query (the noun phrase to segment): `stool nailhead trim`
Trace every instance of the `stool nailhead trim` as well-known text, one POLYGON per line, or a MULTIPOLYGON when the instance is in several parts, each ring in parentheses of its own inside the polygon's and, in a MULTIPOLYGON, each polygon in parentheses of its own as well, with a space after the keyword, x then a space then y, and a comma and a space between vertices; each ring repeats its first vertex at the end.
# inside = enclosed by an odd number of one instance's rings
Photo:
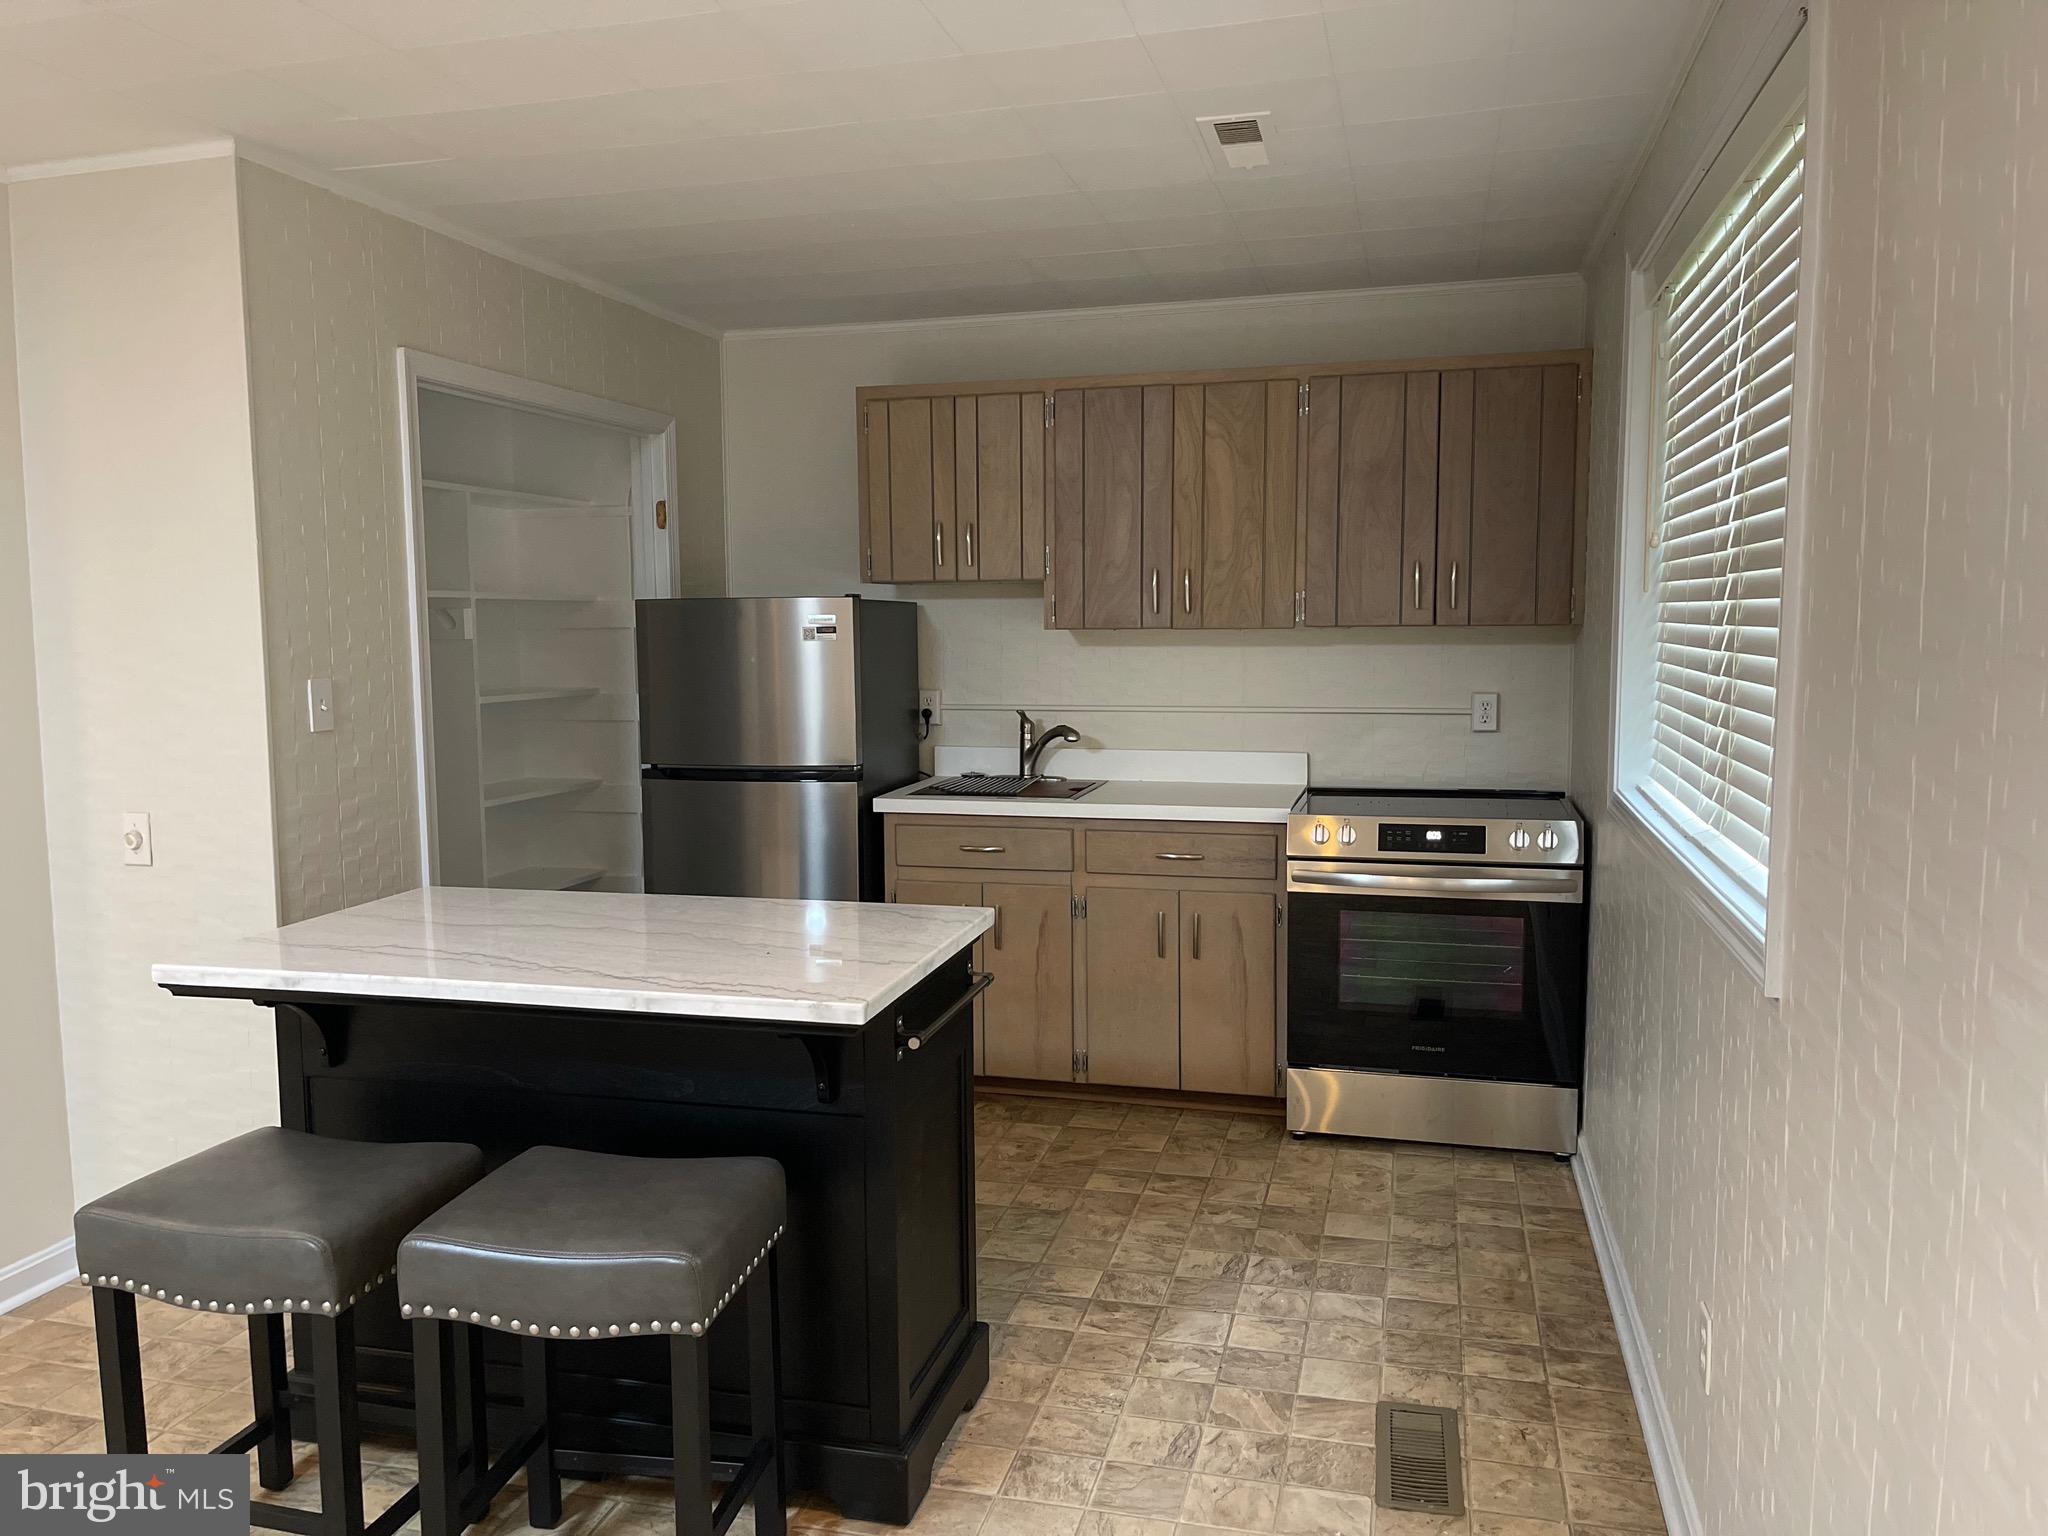
POLYGON ((95 1276, 81 1273, 78 1281, 85 1287, 123 1290, 191 1310, 200 1310, 242 1315, 260 1315, 278 1313, 316 1313, 332 1316, 351 1307, 361 1298, 395 1276, 395 1270, 380 1273, 340 1301, 314 1301, 310 1299, 266 1298, 261 1301, 227 1302, 192 1297, 146 1282, 113 1274, 95 1276))
MULTIPOLYGON (((786 1228, 778 1226, 752 1260, 747 1263, 739 1280, 729 1287, 705 1319, 692 1322, 654 1320, 644 1325, 637 1323, 581 1326, 542 1325, 513 1318, 502 1324, 498 1313, 489 1315, 488 1326, 531 1336, 590 1338, 615 1337, 623 1334, 660 1333, 702 1335, 768 1255, 786 1228)), ((440 1315, 446 1321, 477 1323, 483 1320, 480 1311, 455 1306, 443 1308, 440 1315)), ((409 1319, 417 1316, 430 1319, 437 1315, 434 1306, 401 1305, 402 1316, 409 1319)))

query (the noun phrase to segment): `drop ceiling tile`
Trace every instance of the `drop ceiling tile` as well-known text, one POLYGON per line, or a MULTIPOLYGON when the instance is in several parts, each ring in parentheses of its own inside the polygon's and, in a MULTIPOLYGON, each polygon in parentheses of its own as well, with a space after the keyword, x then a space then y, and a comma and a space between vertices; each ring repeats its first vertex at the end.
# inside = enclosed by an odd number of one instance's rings
POLYGON ((1618 81, 1663 81, 1670 67, 1663 59, 1646 59, 1627 38, 1608 38, 1595 45, 1563 49, 1534 50, 1509 54, 1499 104, 1504 107, 1604 97, 1616 94, 1618 81))
POLYGON ((347 115, 374 118, 442 111, 455 105, 455 84, 441 64, 422 51, 383 50, 361 57, 312 61, 263 71, 267 77, 290 88, 303 91, 330 102, 347 115))
POLYGON ((947 57, 854 69, 815 71, 786 77, 844 100, 862 121, 881 121, 973 111, 1010 103, 993 92, 981 60, 956 55, 947 57))
POLYGON ((636 81, 616 68, 603 52, 587 47, 562 33, 518 35, 406 50, 404 57, 419 59, 440 70, 453 82, 451 93, 441 106, 450 109, 478 108, 623 93, 636 88, 636 81))
POLYGON ((1628 143, 1630 159, 1650 131, 1662 103, 1658 95, 1644 93, 1508 107, 1501 112, 1501 144, 1529 151, 1568 149, 1581 145, 1628 143))
POLYGON ((1109 250, 1096 252, 1080 252, 1032 257, 1028 263, 1035 276, 1043 280, 1057 282, 1085 281, 1108 278, 1124 278, 1147 275, 1149 271, 1135 252, 1128 250, 1109 250))
POLYGON ((963 205, 979 226, 993 232, 1010 232, 1056 228, 1099 222, 1099 207, 1084 193, 1074 188, 1035 195, 986 199, 963 205))
POLYGON ((1290 80, 1270 81, 1251 86, 1234 84, 1176 93, 1173 98, 1183 119, 1189 122, 1205 117, 1241 116, 1260 111, 1268 115, 1262 120, 1276 132, 1328 128, 1342 125, 1343 119, 1336 81, 1327 74, 1290 80))
POLYGON ((1633 145, 1619 144, 1580 146, 1571 151, 1502 148, 1495 155, 1492 190, 1496 198, 1508 191, 1548 196, 1575 206, 1587 202, 1604 203, 1633 160, 1633 145))
POLYGON ((1350 168, 1351 158, 1347 130, 1337 127, 1298 129, 1277 127, 1267 131, 1266 138, 1270 159, 1268 166, 1248 170, 1230 167, 1217 146, 1209 150, 1215 175, 1223 181, 1279 173, 1285 175, 1337 175, 1350 168))
POLYGON ((1193 142, 1176 144, 1136 145, 1066 153, 1055 157, 1076 187, 1092 192, 1135 187, 1153 187, 1183 183, 1207 183, 1210 172, 1206 157, 1193 142))
POLYGON ((1356 125, 1486 110, 1499 106, 1507 60, 1504 56, 1390 67, 1342 75, 1337 82, 1344 122, 1356 125))
POLYGON ((1220 214, 1183 217, 1117 221, 1110 226, 1117 238, 1130 248, 1144 248, 1160 246, 1226 243, 1239 238, 1230 215, 1220 214))
POLYGON ((958 46, 968 53, 993 53, 1039 48, 1133 36, 1135 29, 1120 0, 1031 0, 1023 5, 1014 0, 925 0, 925 7, 958 46))
POLYGON ((1059 161, 1050 155, 1034 154, 1021 156, 922 168, 936 196, 973 200, 1036 196, 1074 190, 1074 184, 1059 161))
POLYGON ((1143 247, 1136 252, 1148 271, 1163 276, 1245 271, 1255 266, 1244 240, 1234 239, 1201 243, 1143 247))
POLYGON ((121 11, 123 17, 177 42, 203 51, 233 67, 251 69, 373 52, 383 45, 380 40, 299 0, 153 0, 121 11))
MULTIPOLYGON (((387 45, 399 48, 434 46, 550 31, 558 26, 595 26, 611 20, 642 19, 590 13, 579 4, 576 16, 564 18, 562 5, 541 0, 393 0, 313 0, 320 10, 387 45)), ((692 0, 707 5, 710 0, 692 0)))
POLYGON ((1322 17, 1298 16, 1243 24, 1153 34, 1143 43, 1167 89, 1178 92, 1231 88, 1326 74, 1330 71, 1330 53, 1325 40, 1322 17))
MULTIPOLYGON (((120 12, 108 12, 60 17, 8 27, 4 33, 7 48, 50 69, 91 84, 97 92, 112 92, 126 87, 219 72, 233 62, 142 26, 120 12)), ((90 114, 66 113, 65 121, 84 122, 90 114)), ((111 104, 111 97, 95 95, 95 101, 111 104)))
POLYGON ((1453 251, 1412 256, 1393 256, 1370 259, 1370 268, 1375 284, 1386 286, 1413 286, 1470 281, 1476 274, 1476 255, 1469 251, 1453 251))
POLYGON ((1258 269, 1268 291, 1278 293, 1340 291, 1374 286, 1377 280, 1371 264, 1363 259, 1341 259, 1264 265, 1258 269))
POLYGON ((1182 30, 1208 28, 1319 13, 1319 0, 1125 0, 1125 8, 1140 35, 1182 30))
MULTIPOLYGON (((537 0, 553 27, 564 30, 586 27, 601 27, 663 20, 734 7, 720 5, 717 0, 537 0)), ((480 9, 496 9, 496 0, 473 0, 480 9)), ((345 5, 349 0, 334 0, 345 5)))
POLYGON ((858 5, 847 5, 844 0, 798 0, 789 4, 756 8, 743 13, 742 19, 774 42, 801 69, 820 69, 858 67, 906 62, 956 54, 961 49, 919 0, 864 0, 858 5))
POLYGON ((992 160, 1033 155, 1042 149, 1039 141, 1015 109, 1002 108, 979 112, 903 120, 873 125, 864 130, 886 145, 893 158, 905 164, 936 164, 980 160, 992 160))
POLYGON ((973 61, 989 94, 982 104, 993 102, 1021 106, 1158 92, 1164 87, 1141 40, 1127 38, 981 56, 973 61))
POLYGON ((1341 201, 1355 195, 1352 176, 1348 173, 1289 174, 1269 170, 1236 175, 1214 184, 1224 205, 1238 211, 1285 208, 1341 201))
MULTIPOLYGON (((260 138, 281 129, 328 123, 342 117, 337 107, 305 92, 290 89, 254 71, 235 71, 157 82, 133 88, 132 94, 142 101, 223 132, 260 138)), ((0 99, 27 99, 0 84, 0 99)), ((402 151, 417 156, 432 152, 412 143, 402 151)), ((384 136, 391 145, 405 143, 396 133, 384 136)))
POLYGON ((1333 66, 1339 75, 1363 73, 1372 69, 1505 55, 1510 48, 1515 0, 1391 0, 1387 3, 1360 6, 1331 13, 1325 17, 1333 66))
POLYGON ((797 71, 797 63, 779 43, 754 27, 749 16, 723 12, 708 12, 624 25, 583 29, 574 33, 577 42, 599 54, 627 83, 657 89, 797 71))
POLYGON ((1269 291, 1263 276, 1255 266, 1232 270, 1159 275, 1154 279, 1163 300, 1196 301, 1259 295, 1269 291))
POLYGON ((435 155, 484 158, 537 155, 563 150, 590 149, 679 141, 692 137, 696 125, 690 118, 675 116, 675 104, 643 91, 622 94, 384 118, 381 125, 435 155))
POLYGON ((188 143, 206 131, 201 125, 126 95, 84 93, 59 101, 0 101, 0 163, 19 165, 188 143))
POLYGON ((1490 195, 1486 190, 1460 193, 1442 193, 1408 197, 1360 199, 1358 205, 1360 228, 1370 231, 1461 224, 1477 225, 1485 217, 1490 195))
POLYGON ((1004 232, 998 237, 1006 253, 1026 258, 1100 253, 1131 249, 1131 242, 1107 221, 1096 220, 1088 223, 1004 232))
POLYGON ((1353 181, 1361 202, 1488 191, 1492 183, 1493 154, 1491 148, 1462 155, 1387 160, 1355 165, 1353 181))
POLYGON ((1582 265, 1585 241, 1558 241, 1547 245, 1476 252, 1472 260, 1471 275, 1476 278, 1489 279, 1542 275, 1577 271, 1582 265))
POLYGON ((692 127, 709 137, 719 138, 758 133, 773 133, 847 124, 864 120, 849 94, 839 88, 836 76, 807 73, 711 82, 641 92, 665 120, 692 127))
POLYGON ((1547 247, 1578 240, 1582 247, 1593 231, 1594 218, 1584 214, 1552 214, 1538 216, 1499 220, 1490 219, 1482 225, 1481 251, 1495 251, 1547 247))
POLYGON ((1154 187, 1122 188, 1091 193, 1094 208, 1101 218, 1113 220, 1147 220, 1179 218, 1223 212, 1226 206, 1217 183, 1207 180, 1182 182, 1154 187))
POLYGON ((1147 94, 1037 105, 1016 109, 1043 149, 1052 153, 1085 152, 1100 148, 1139 145, 1181 145, 1194 141, 1193 119, 1183 114, 1174 97, 1160 91, 1147 94))
POLYGON ((1414 257, 1452 252, 1472 253, 1480 247, 1482 226, 1480 219, 1462 223, 1371 229, 1362 233, 1363 248, 1367 259, 1376 263, 1384 259, 1414 257))
POLYGON ((1343 202, 1268 209, 1235 215, 1237 231, 1247 240, 1282 239, 1356 232, 1360 227, 1359 209, 1354 198, 1343 202))
POLYGON ((1247 238, 1245 243, 1255 262, 1262 268, 1310 263, 1361 262, 1365 259, 1365 244, 1362 236, 1356 230, 1285 238, 1247 238))
POLYGON ((1345 130, 1354 168, 1387 163, 1437 159, 1454 159, 1492 153, 1498 137, 1499 119, 1498 111, 1483 111, 1358 125, 1345 130))
POLYGON ((1647 41, 1672 41, 1688 45, 1699 24, 1700 8, 1690 0, 1517 0, 1509 47, 1520 52, 1541 47, 1566 47, 1621 36, 1632 36, 1647 41))

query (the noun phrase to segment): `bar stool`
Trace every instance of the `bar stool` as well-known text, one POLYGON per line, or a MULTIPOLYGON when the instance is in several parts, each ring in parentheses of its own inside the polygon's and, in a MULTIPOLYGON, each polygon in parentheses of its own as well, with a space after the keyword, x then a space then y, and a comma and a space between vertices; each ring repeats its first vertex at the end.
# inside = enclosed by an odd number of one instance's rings
POLYGON ((668 1160, 539 1147, 517 1156, 421 1223, 399 1246, 400 1312, 413 1320, 423 1536, 457 1536, 523 1464, 528 1470, 529 1524, 549 1529, 561 1518, 560 1485, 550 1418, 550 1346, 556 1341, 667 1335, 670 1341, 675 1501, 678 1536, 722 1536, 751 1493, 757 1536, 783 1536, 785 1523, 778 1409, 779 1377, 775 1248, 787 1218, 784 1175, 778 1162, 757 1158, 668 1160), (526 1425, 513 1445, 468 1488, 457 1487, 457 1414, 451 1346, 479 1327, 519 1335, 526 1425), (750 1441, 739 1457, 713 1458, 706 1333, 723 1309, 743 1291, 750 1350, 750 1441), (714 1469, 731 1478, 714 1510, 711 1497, 714 1469))
POLYGON ((353 1308, 392 1275, 399 1240, 421 1219, 482 1177, 483 1155, 473 1146, 449 1143, 375 1144, 267 1127, 234 1138, 115 1190, 77 1211, 74 1227, 82 1281, 92 1289, 107 1451, 146 1453, 147 1429, 135 1302, 141 1296, 189 1310, 245 1315, 248 1319, 255 1420, 215 1449, 217 1454, 257 1453, 261 1487, 281 1491, 293 1478, 291 1411, 285 1359, 284 1316, 300 1316, 310 1355, 321 1496, 318 1512, 251 1502, 253 1525, 320 1536, 384 1536, 408 1520, 419 1504, 416 1488, 366 1528, 363 1521, 353 1308))

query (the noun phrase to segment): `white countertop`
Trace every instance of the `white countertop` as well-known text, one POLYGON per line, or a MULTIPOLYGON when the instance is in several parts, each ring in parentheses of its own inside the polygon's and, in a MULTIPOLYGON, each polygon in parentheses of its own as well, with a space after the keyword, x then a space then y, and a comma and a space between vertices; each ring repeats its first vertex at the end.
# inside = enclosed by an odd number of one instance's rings
MULTIPOLYGON (((1307 756, 1285 753, 1105 750, 1071 747, 1048 753, 1045 768, 1071 778, 1104 781, 1080 799, 917 795, 930 778, 876 798, 875 807, 886 814, 1284 823, 1307 781, 1307 756)), ((936 764, 939 778, 967 772, 1015 773, 1014 749, 941 747, 936 764)))
POLYGON ((189 959, 152 967, 158 986, 488 1003, 580 1010, 861 1026, 990 928, 988 909, 808 901, 436 887, 416 890, 217 946, 189 959))

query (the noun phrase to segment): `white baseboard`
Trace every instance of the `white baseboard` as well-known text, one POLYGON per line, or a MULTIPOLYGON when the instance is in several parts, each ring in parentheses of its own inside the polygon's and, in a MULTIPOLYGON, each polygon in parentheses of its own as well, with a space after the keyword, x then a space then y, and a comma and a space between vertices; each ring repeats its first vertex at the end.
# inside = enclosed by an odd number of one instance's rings
POLYGON ((1589 1160, 1583 1136, 1572 1164, 1613 1316, 1665 1518, 1671 1536, 1700 1536, 1702 1527, 1698 1508, 1681 1458, 1677 1438, 1643 1324, 1604 1207, 1593 1163, 1589 1160))
POLYGON ((78 1275, 74 1241, 68 1238, 0 1269, 0 1314, 8 1313, 59 1286, 76 1279, 78 1275))

